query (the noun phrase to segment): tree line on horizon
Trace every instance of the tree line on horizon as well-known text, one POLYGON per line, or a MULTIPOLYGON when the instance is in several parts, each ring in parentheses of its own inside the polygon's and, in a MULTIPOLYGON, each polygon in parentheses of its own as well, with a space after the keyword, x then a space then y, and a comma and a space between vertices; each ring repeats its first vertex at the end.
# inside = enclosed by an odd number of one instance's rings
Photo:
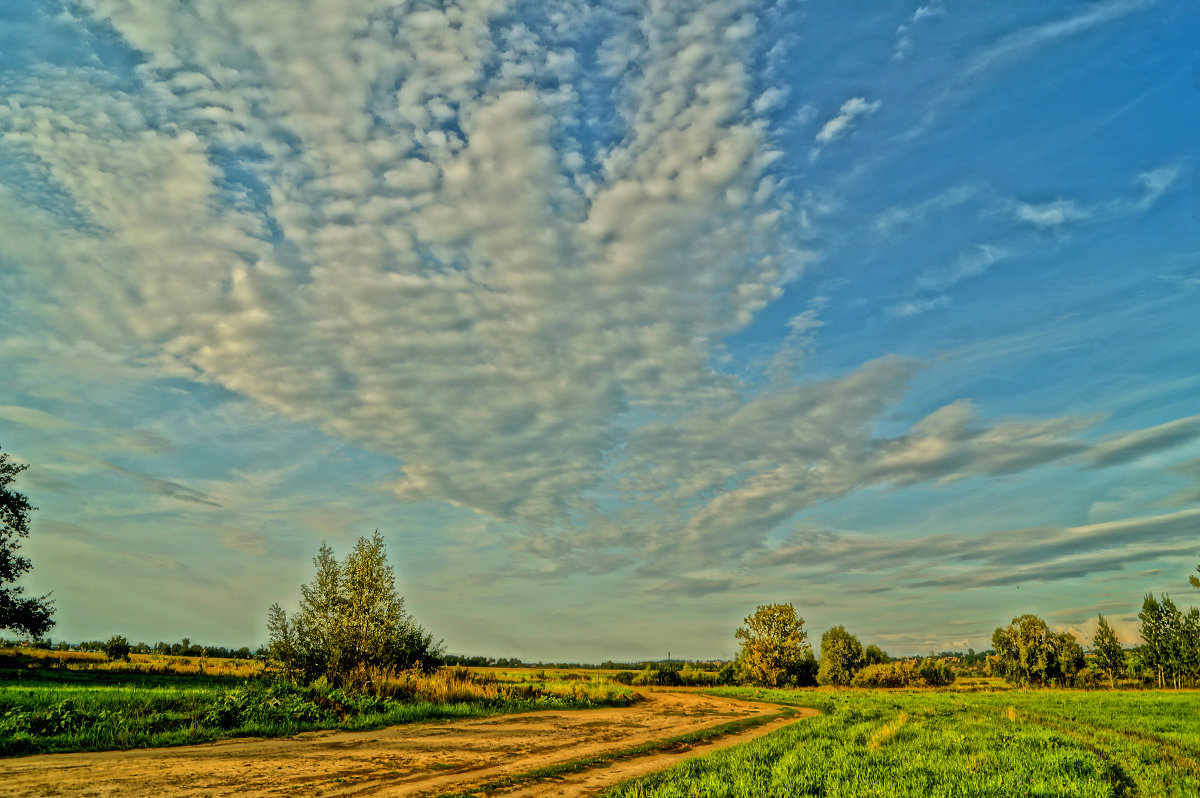
MULTIPOLYGON (((131 644, 119 634, 106 641, 83 641, 75 649, 103 651, 112 659, 128 658, 130 653, 220 657, 260 657, 288 680, 307 683, 322 679, 335 686, 369 680, 371 671, 432 670, 444 664, 514 667, 526 664, 515 658, 481 658, 450 655, 404 610, 404 599, 397 594, 393 569, 388 563, 378 529, 371 538, 361 537, 344 560, 338 561, 323 542, 314 561, 317 572, 312 582, 302 586, 299 610, 289 616, 276 602, 268 611, 268 644, 258 650, 193 645, 187 637, 174 644, 131 644)), ((988 671, 1018 685, 1089 686, 1097 674, 1107 677, 1111 688, 1122 677, 1164 688, 1200 685, 1200 608, 1180 609, 1168 594, 1146 595, 1139 616, 1143 644, 1126 650, 1102 614, 1092 646, 1090 666, 1079 642, 1068 632, 1052 632, 1046 622, 1034 614, 1021 615, 992 633, 993 653, 983 655, 988 671)), ((826 630, 821 637, 819 659, 808 642, 804 623, 791 603, 760 605, 734 633, 741 647, 734 661, 722 664, 712 681, 722 684, 748 684, 772 687, 824 685, 877 687, 942 686, 956 679, 945 655, 894 659, 876 645, 864 645, 841 625, 826 630)), ((29 531, 29 514, 36 509, 24 495, 8 487, 28 465, 9 462, 7 454, 0 450, 0 630, 14 630, 33 638, 37 647, 52 647, 44 634, 54 626, 52 597, 27 598, 15 581, 33 565, 17 552, 29 531)), ((701 669, 690 663, 644 663, 641 674, 632 674, 629 681, 678 683, 685 678, 700 680, 701 669)), ((1189 575, 1188 584, 1200 590, 1198 575, 1189 575)))

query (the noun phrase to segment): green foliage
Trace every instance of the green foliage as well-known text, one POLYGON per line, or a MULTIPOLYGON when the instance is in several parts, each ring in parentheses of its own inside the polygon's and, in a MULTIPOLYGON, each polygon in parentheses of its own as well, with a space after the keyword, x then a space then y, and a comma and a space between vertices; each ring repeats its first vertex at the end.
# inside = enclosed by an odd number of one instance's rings
POLYGON ((889 688, 900 688, 917 686, 921 684, 921 679, 914 663, 903 661, 895 661, 890 663, 866 665, 863 669, 855 673, 850 683, 854 687, 889 688))
POLYGON ((110 661, 123 660, 128 661, 131 650, 131 647, 127 640, 124 636, 115 635, 103 644, 103 651, 110 661))
POLYGON ((27 538, 29 533, 29 514, 36 509, 23 494, 8 487, 28 465, 9 462, 7 454, 0 450, 0 630, 10 630, 39 639, 53 626, 53 604, 48 594, 37 598, 24 598, 24 587, 13 584, 32 567, 29 559, 18 554, 22 539, 27 538))
POLYGON ((1056 633, 1050 631, 1046 622, 1031 613, 1013 619, 1008 627, 999 627, 994 631, 992 640, 1001 673, 1008 682, 1016 684, 1070 684, 1085 665, 1082 648, 1068 632, 1056 633))
POLYGON ((1124 673, 1126 665, 1126 657, 1125 652, 1113 629, 1104 617, 1100 614, 1096 633, 1093 639, 1093 650, 1099 670, 1109 678, 1111 688, 1115 688, 1115 680, 1124 673))
POLYGON ((849 685, 856 672, 863 667, 865 659, 863 647, 856 637, 841 626, 834 626, 822 635, 820 656, 817 680, 821 685, 849 685))
POLYGON ((922 683, 930 687, 947 686, 955 682, 955 676, 948 663, 931 655, 921 660, 916 669, 922 683))
POLYGON ((885 651, 875 644, 870 644, 864 648, 864 664, 867 666, 889 663, 891 659, 885 651))
POLYGON ((415 668, 429 672, 438 665, 439 647, 403 608, 404 599, 397 595, 393 569, 387 562, 383 539, 377 529, 371 539, 361 537, 345 560, 339 563, 329 546, 323 543, 314 562, 317 571, 312 582, 302 586, 299 611, 290 617, 276 604, 269 609, 267 625, 269 634, 268 661, 288 678, 306 685, 322 678, 336 686, 351 685, 363 679, 364 670, 400 671, 415 668))
POLYGON ((1139 650, 1137 660, 1144 672, 1148 672, 1160 687, 1169 686, 1178 687, 1200 681, 1200 611, 1193 607, 1185 614, 1165 595, 1158 599, 1150 594, 1145 597, 1142 609, 1138 616, 1141 621, 1141 635, 1145 643, 1139 650))
POLYGON ((867 665, 855 673, 850 682, 851 686, 860 687, 883 688, 933 687, 950 685, 955 679, 955 675, 947 663, 932 656, 918 662, 900 661, 867 665))
POLYGON ((682 684, 680 674, 681 666, 662 663, 653 663, 645 666, 634 678, 631 683, 636 686, 678 686, 682 684))
POLYGON ((736 630, 735 637, 743 642, 738 662, 746 682, 774 687, 795 683, 804 676, 806 660, 811 659, 812 651, 806 640, 807 632, 803 629, 804 619, 798 617, 793 604, 762 604, 744 620, 745 626, 736 630))

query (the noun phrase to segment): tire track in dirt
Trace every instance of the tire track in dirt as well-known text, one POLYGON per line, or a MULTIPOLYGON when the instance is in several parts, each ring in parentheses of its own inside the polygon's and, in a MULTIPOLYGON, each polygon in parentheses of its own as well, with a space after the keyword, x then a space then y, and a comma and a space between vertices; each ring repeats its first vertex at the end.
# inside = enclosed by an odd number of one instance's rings
MULTIPOLYGON (((738 720, 775 714, 779 706, 673 690, 644 692, 644 700, 630 707, 526 713, 465 720, 414 724, 363 732, 321 731, 280 739, 233 740, 187 747, 92 753, 42 755, 0 760, 0 792, 7 798, 40 798, 44 796, 217 798, 221 796, 424 796, 467 789, 472 785, 586 757, 614 752, 738 720)), ((661 768, 687 757, 768 732, 775 725, 771 723, 686 750, 620 761, 551 781, 520 785, 512 795, 587 795, 627 777, 661 768)))

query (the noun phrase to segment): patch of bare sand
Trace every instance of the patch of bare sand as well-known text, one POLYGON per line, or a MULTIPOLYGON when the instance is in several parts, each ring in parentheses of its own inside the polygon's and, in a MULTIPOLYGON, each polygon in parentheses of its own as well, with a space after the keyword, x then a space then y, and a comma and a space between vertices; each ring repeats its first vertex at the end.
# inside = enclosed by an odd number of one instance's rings
MULTIPOLYGON (((485 781, 587 756, 617 750, 722 724, 731 720, 776 712, 779 707, 687 692, 645 692, 645 700, 630 707, 572 711, 546 711, 467 720, 406 725, 365 732, 311 732, 284 739, 230 741, 175 748, 36 756, 0 760, 0 793, 11 798, 42 798, 46 796, 175 796, 190 798, 233 796, 417 796, 461 789, 485 781)), ((514 795, 587 795, 624 778, 666 766, 687 756, 685 752, 643 757, 547 783, 528 785, 514 795)), ((693 749, 700 753, 766 732, 757 729, 693 749)))

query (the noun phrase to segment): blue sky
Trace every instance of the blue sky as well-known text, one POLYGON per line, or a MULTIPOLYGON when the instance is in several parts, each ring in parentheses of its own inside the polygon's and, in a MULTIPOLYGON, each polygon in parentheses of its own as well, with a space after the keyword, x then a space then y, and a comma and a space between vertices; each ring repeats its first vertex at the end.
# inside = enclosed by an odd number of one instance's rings
POLYGON ((55 593, 59 638, 179 639, 236 645, 262 643, 267 605, 294 602, 322 539, 341 552, 376 527, 384 533, 411 611, 452 651, 552 660, 732 656, 737 624, 760 602, 792 601, 815 637, 837 623, 894 653, 988 646, 992 629, 1027 611, 1087 638, 1102 611, 1130 643, 1145 592, 1183 591, 1200 554, 1200 214, 1195 130, 1200 129, 1200 7, 1182 0, 992 4, 784 2, 561 3, 225 0, 46 0, 0 9, 0 448, 31 465, 18 484, 36 504, 28 588, 55 593))

